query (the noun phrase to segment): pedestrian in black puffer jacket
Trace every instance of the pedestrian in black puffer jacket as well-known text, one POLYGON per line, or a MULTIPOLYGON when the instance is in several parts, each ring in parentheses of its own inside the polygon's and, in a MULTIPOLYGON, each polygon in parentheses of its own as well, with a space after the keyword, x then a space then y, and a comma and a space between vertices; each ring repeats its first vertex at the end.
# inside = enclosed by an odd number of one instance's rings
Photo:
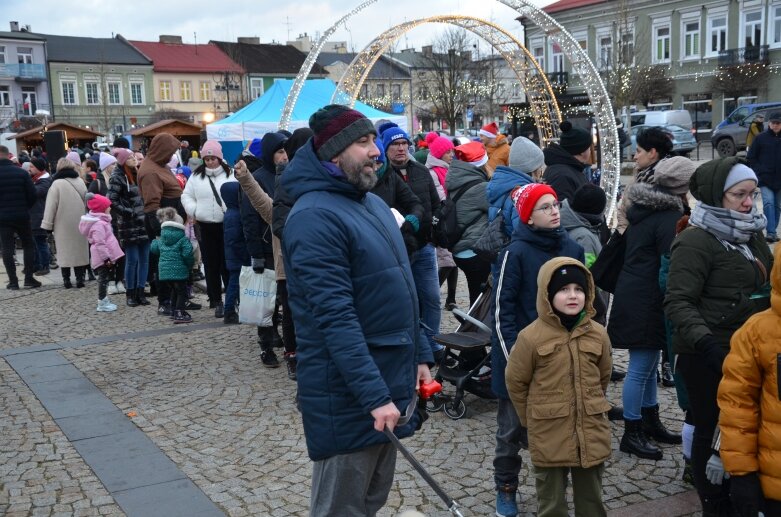
POLYGON ((3 252, 3 261, 9 280, 7 289, 18 289, 18 282, 14 258, 15 252, 15 235, 21 239, 24 248, 25 286, 37 287, 41 285, 32 276, 35 269, 36 252, 30 225, 30 209, 36 202, 36 192, 33 181, 27 172, 13 163, 9 158, 9 151, 7 147, 0 145, 0 242, 3 252))
POLYGON ((378 178, 377 184, 372 188, 371 192, 379 197, 390 207, 399 211, 406 219, 401 228, 408 254, 414 253, 417 249, 417 240, 415 236, 414 225, 415 221, 419 222, 423 217, 423 207, 419 198, 415 195, 410 187, 396 174, 384 164, 377 172, 378 178))
POLYGON ((591 136, 587 131, 574 127, 569 121, 565 121, 560 124, 561 134, 559 144, 553 143, 543 150, 545 158, 546 169, 543 176, 544 182, 550 185, 556 193, 560 203, 566 200, 572 201, 575 191, 589 181, 584 171, 588 168, 591 157, 591 147, 592 143, 591 136))
MULTIPOLYGON (((273 205, 272 220, 272 232, 281 241, 286 220, 289 213, 293 206, 294 201, 282 183, 281 179, 286 167, 277 167, 277 172, 273 205)), ((288 158, 288 162, 292 161, 297 150, 303 146, 313 135, 312 130, 307 127, 295 129, 284 145, 288 158)))
POLYGON ((116 235, 125 254, 124 267, 124 275, 126 287, 126 302, 128 306, 149 305, 144 293, 149 267, 149 255, 150 243, 145 223, 144 202, 137 184, 137 161, 131 150, 121 148, 114 149, 117 164, 113 169, 109 178, 107 196, 112 203, 112 211, 115 215, 116 235))

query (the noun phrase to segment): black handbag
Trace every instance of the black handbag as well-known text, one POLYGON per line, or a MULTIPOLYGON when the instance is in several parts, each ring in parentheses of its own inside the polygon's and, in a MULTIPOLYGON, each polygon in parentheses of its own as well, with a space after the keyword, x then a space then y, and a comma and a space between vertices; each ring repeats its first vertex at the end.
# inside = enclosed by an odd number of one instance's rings
POLYGON ((623 266, 625 255, 626 245, 625 236, 615 229, 590 268, 596 286, 605 291, 610 293, 614 293, 616 287, 617 281, 623 266))

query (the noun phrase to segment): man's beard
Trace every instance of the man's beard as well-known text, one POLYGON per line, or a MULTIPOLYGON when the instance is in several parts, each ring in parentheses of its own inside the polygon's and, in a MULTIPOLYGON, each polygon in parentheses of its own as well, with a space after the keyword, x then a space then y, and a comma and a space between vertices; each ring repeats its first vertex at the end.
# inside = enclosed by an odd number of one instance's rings
POLYGON ((378 178, 375 172, 373 160, 355 161, 350 158, 345 154, 339 162, 340 167, 345 174, 348 182, 354 186, 361 192, 368 192, 376 185, 378 178), (364 170, 365 167, 370 167, 369 171, 364 170))

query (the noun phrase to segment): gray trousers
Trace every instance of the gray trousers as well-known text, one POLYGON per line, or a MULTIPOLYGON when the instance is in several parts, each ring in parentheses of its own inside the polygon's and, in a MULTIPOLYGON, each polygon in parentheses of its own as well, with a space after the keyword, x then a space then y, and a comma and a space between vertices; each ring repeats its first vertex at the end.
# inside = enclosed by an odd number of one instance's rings
POLYGON ((602 501, 602 475, 604 471, 604 463, 590 468, 572 467, 534 467, 535 482, 538 502, 538 517, 568 517, 568 507, 565 496, 568 478, 568 473, 571 473, 573 488, 573 497, 576 517, 606 517, 606 511, 602 501))
POLYGON ((393 481, 396 459, 396 448, 390 443, 368 447, 359 451, 334 456, 314 462, 310 508, 310 517, 373 517, 385 505, 393 481))

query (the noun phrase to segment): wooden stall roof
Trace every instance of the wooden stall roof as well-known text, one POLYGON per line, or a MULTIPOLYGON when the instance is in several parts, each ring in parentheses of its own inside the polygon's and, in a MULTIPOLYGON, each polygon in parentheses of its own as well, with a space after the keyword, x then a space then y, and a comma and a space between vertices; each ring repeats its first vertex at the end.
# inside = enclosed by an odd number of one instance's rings
POLYGON ((174 119, 166 119, 131 131, 130 135, 134 137, 153 137, 161 133, 168 133, 174 136, 199 136, 202 130, 201 125, 190 123, 185 121, 174 119))
MULTIPOLYGON (((66 132, 69 140, 94 140, 103 134, 79 126, 63 122, 54 122, 46 125, 46 130, 62 130, 66 132)), ((42 141, 41 133, 45 126, 38 127, 7 137, 10 139, 14 139, 27 142, 34 141, 42 141)))

